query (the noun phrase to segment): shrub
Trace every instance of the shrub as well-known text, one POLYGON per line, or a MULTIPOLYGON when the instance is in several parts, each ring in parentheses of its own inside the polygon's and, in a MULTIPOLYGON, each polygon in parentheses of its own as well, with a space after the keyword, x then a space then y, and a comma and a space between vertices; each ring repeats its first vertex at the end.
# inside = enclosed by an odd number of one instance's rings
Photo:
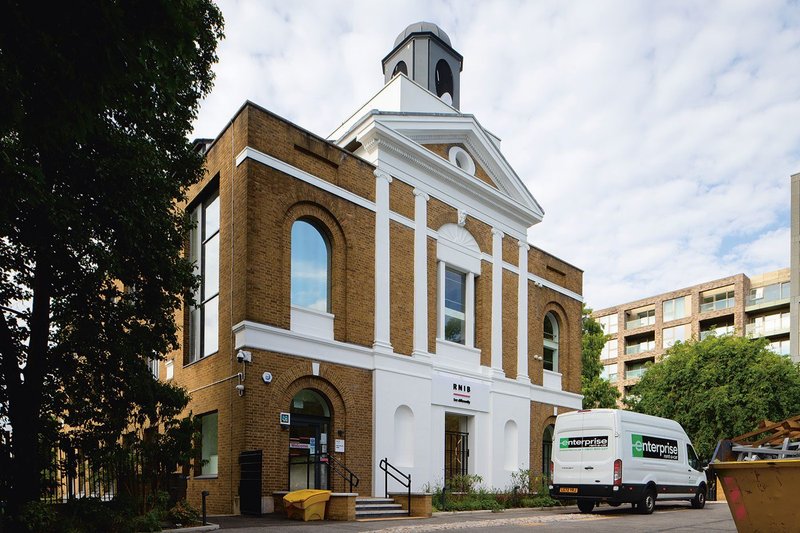
POLYGON ((452 477, 449 484, 449 489, 451 492, 474 493, 476 490, 478 485, 484 481, 482 477, 476 474, 470 474, 466 475, 460 475, 452 477))
POLYGON ((199 523, 200 519, 200 515, 199 511, 184 500, 180 500, 167 512, 167 520, 175 524, 179 524, 184 526, 188 526, 199 523))
POLYGON ((33 501, 25 505, 20 515, 19 519, 20 525, 30 532, 43 533, 48 533, 55 530, 57 519, 56 513, 52 505, 37 501, 33 501))

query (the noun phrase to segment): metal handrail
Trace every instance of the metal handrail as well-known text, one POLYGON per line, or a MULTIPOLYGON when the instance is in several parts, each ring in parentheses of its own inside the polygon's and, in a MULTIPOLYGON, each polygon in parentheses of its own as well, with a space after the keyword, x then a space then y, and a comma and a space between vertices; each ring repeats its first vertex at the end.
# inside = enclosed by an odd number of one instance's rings
MULTIPOLYGON (((295 455, 289 455, 289 464, 304 464, 308 465, 313 464, 324 464, 328 466, 328 471, 336 474, 342 478, 348 484, 350 488, 349 492, 353 493, 353 489, 359 485, 360 481, 359 477, 350 470, 338 459, 334 456, 327 453, 321 453, 317 454, 295 455)), ((306 485, 310 485, 310 475, 308 471, 306 474, 306 485)))
POLYGON ((398 469, 389 463, 387 458, 385 458, 380 461, 379 465, 380 469, 384 471, 385 477, 384 488, 385 486, 385 497, 389 498, 388 487, 388 477, 390 476, 402 485, 407 488, 408 506, 407 510, 409 518, 411 515, 411 474, 405 475, 398 469), (394 472, 389 472, 390 468, 394 472))
POLYGON ((357 475, 350 470, 338 459, 335 456, 325 453, 324 456, 328 459, 328 463, 332 471, 342 477, 346 483, 349 483, 350 490, 348 491, 352 494, 354 487, 358 487, 360 480, 357 475))

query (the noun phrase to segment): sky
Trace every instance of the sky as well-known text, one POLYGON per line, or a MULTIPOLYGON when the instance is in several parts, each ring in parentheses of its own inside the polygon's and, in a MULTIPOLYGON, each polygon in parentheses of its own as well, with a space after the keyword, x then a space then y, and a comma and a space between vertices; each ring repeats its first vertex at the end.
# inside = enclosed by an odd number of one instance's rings
POLYGON ((529 242, 584 270, 584 301, 595 310, 738 273, 750 275, 789 267, 790 175, 800 172, 800 3, 767 0, 681 1, 634 0, 553 1, 469 0, 349 1, 220 1, 226 37, 219 45, 215 87, 201 105, 193 136, 215 138, 245 100, 250 100, 324 138, 383 86, 381 61, 405 26, 422 20, 439 24, 465 59, 461 76, 461 112, 475 115, 483 126, 502 139, 503 154, 546 212, 543 221, 528 230, 529 242))

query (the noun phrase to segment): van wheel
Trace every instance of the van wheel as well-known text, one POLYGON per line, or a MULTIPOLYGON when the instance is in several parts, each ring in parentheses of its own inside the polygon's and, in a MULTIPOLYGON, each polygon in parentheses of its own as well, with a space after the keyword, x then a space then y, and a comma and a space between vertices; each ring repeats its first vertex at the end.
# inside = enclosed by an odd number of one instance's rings
POLYGON ((579 509, 582 513, 591 513, 595 505, 594 501, 590 500, 578 500, 577 504, 579 509))
POLYGON ((637 509, 640 514, 652 514, 654 510, 655 506, 655 501, 656 497, 654 489, 648 489, 645 494, 642 500, 637 504, 637 509))
POLYGON ((701 509, 704 507, 706 500, 706 487, 702 484, 698 489, 697 493, 693 499, 691 499, 691 504, 692 508, 697 509, 701 509))

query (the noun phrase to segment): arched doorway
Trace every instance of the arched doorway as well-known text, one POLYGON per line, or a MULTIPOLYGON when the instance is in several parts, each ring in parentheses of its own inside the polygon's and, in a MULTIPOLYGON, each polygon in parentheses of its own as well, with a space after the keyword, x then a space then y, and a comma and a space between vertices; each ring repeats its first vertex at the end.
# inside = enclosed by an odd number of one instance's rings
POLYGON ((543 433, 542 444, 542 476, 549 479, 550 475, 550 464, 552 456, 554 425, 550 423, 545 429, 543 433))
POLYGON ((294 396, 290 404, 291 420, 289 442, 289 490, 296 490, 308 488, 319 489, 329 489, 327 454, 328 437, 331 424, 331 412, 330 403, 324 395, 313 389, 303 389, 294 396))

